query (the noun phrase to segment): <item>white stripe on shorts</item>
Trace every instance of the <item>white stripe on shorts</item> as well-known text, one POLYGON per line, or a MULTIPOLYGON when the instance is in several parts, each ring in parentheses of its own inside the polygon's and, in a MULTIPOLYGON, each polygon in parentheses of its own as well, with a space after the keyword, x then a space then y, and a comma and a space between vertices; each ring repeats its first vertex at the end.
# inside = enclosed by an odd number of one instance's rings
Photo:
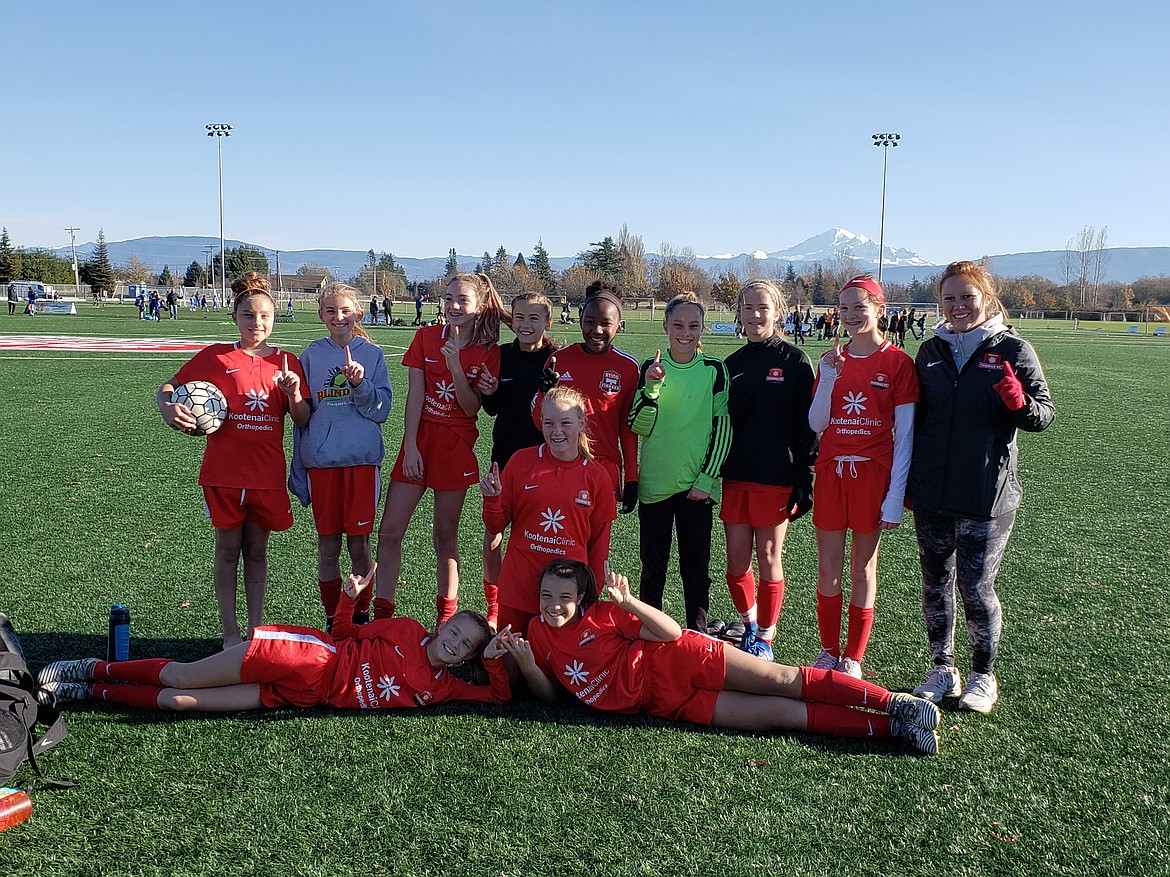
POLYGON ((337 651, 336 646, 325 642, 318 637, 310 634, 304 634, 278 630, 254 629, 252 639, 262 639, 278 641, 289 641, 321 646, 333 653, 337 651))

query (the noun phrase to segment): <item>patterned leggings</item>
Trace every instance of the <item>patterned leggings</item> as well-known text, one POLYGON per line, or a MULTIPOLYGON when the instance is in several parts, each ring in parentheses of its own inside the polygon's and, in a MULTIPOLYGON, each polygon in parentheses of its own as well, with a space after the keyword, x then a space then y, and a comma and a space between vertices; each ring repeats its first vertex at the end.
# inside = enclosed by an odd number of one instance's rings
POLYGON ((938 665, 955 666, 956 584, 962 600, 973 654, 973 672, 992 674, 1002 629, 1001 605, 995 590, 996 576, 1015 521, 1015 510, 986 521, 941 515, 916 507, 914 513, 923 583, 922 601, 925 624, 934 663, 938 665))

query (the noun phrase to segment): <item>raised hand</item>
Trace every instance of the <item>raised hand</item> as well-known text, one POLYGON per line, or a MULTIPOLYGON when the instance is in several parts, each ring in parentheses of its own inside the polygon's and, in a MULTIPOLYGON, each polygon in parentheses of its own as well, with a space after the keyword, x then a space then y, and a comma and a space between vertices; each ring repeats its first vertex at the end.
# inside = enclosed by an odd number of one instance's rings
POLYGON ((346 362, 342 372, 349 384, 355 388, 359 386, 364 378, 364 368, 362 364, 352 359, 351 352, 348 344, 345 348, 346 362))
POLYGON ((488 396, 493 394, 498 389, 499 383, 498 378, 492 375, 485 364, 477 380, 475 387, 481 395, 488 396))
POLYGON ((300 388, 300 376, 295 372, 289 370, 287 354, 282 354, 282 370, 274 374, 274 381, 278 387, 286 393, 291 398, 295 398, 300 388))
POLYGON ((540 392, 547 392, 559 382, 560 376, 556 369, 556 357, 551 355, 547 361, 546 366, 538 382, 538 388, 540 392))
POLYGON ((447 365, 453 374, 462 368, 459 359, 459 355, 462 348, 459 325, 448 323, 448 334, 447 339, 441 349, 447 365))
POLYGON ((619 606, 629 602, 632 598, 629 582, 627 577, 612 571, 607 561, 605 565, 605 588, 610 600, 619 606))
POLYGON ((652 382, 662 381, 665 377, 666 373, 665 368, 661 362, 662 349, 657 349, 654 358, 648 366, 645 373, 645 378, 646 382, 652 382))
POLYGON ((356 599, 371 583, 374 579, 377 568, 377 563, 375 562, 367 573, 363 577, 353 573, 349 575, 343 584, 343 589, 346 595, 352 599, 356 599))
POLYGON ((1021 383, 1016 375, 1011 362, 1005 359, 1003 363, 1003 378, 992 387, 996 392, 1009 411, 1017 411, 1025 407, 1027 400, 1021 383))
POLYGON ((485 648, 483 653, 483 657, 490 660, 500 658, 509 651, 504 643, 511 630, 511 625, 507 625, 494 636, 485 648))
POLYGON ((502 483, 500 479, 498 463, 493 462, 479 484, 482 495, 486 497, 498 497, 502 492, 502 483))
POLYGON ((841 341, 840 325, 838 324, 837 330, 834 336, 834 342, 832 347, 821 358, 822 367, 826 367, 836 374, 840 373, 844 366, 845 360, 844 348, 841 341))

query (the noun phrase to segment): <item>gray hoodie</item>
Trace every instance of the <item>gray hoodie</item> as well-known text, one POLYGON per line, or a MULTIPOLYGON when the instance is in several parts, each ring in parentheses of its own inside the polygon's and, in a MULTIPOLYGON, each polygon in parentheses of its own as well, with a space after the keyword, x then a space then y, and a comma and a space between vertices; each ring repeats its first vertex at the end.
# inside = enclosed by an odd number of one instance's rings
POLYGON ((392 392, 382 349, 369 340, 355 335, 349 343, 350 357, 364 367, 365 374, 361 383, 353 388, 341 373, 346 363, 346 350, 327 337, 313 341, 300 357, 305 379, 303 392, 310 405, 311 413, 308 425, 294 429, 292 460, 288 485, 290 491, 305 505, 309 504, 307 468, 334 468, 365 465, 380 465, 384 456, 382 429, 391 409, 392 392))

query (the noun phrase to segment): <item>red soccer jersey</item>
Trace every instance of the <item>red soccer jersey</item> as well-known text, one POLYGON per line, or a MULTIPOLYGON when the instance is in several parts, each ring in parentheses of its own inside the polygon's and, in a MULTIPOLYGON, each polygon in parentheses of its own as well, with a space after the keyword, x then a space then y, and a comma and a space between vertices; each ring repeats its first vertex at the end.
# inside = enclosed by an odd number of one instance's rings
POLYGON ((529 623, 528 636, 537 665, 548 677, 555 680, 585 704, 604 711, 635 713, 641 711, 644 701, 645 678, 642 669, 646 649, 659 645, 638 639, 642 623, 637 617, 610 602, 599 602, 582 612, 579 620, 560 628, 551 628, 540 615, 529 623))
POLYGON ((821 435, 819 455, 822 459, 848 455, 866 457, 881 463, 888 469, 892 466, 894 417, 895 406, 917 402, 919 391, 918 380, 913 360, 902 350, 887 341, 867 357, 854 357, 845 348, 845 363, 833 386, 829 424, 821 435))
MULTIPOLYGON (((289 397, 274 383, 274 375, 283 368, 284 352, 276 348, 266 357, 253 356, 241 350, 238 344, 214 344, 200 351, 178 370, 174 382, 181 384, 193 380, 206 380, 217 386, 227 399, 228 413, 225 423, 207 438, 198 481, 200 485, 217 487, 284 490, 287 473, 283 442, 285 414, 289 411, 289 397)), ((304 375, 297 356, 289 353, 287 357, 289 369, 296 372, 304 382, 304 375)))
MULTIPOLYGON (((573 344, 554 353, 557 371, 561 376, 560 385, 572 387, 585 396, 587 405, 588 430, 592 453, 599 462, 611 463, 621 477, 624 460, 625 475, 613 487, 620 494, 623 487, 622 481, 638 480, 637 437, 628 427, 628 415, 637 390, 640 366, 637 360, 618 348, 612 347, 609 352, 600 355, 588 353, 583 344, 573 344)), ((539 405, 542 397, 538 395, 533 418, 539 428, 541 424, 539 405)))
POLYGON ((428 706, 452 700, 503 703, 511 698, 507 673, 500 660, 484 661, 490 677, 490 686, 474 685, 453 676, 445 667, 434 668, 427 658, 426 645, 430 637, 423 625, 413 619, 402 617, 377 620, 363 625, 352 626, 353 601, 343 594, 339 604, 332 634, 337 650, 331 681, 328 685, 325 704, 338 708, 379 709, 410 708, 428 706))
POLYGON ((599 581, 604 581, 604 565, 608 554, 610 525, 616 517, 616 505, 608 473, 598 464, 583 456, 569 462, 558 461, 544 444, 534 448, 525 448, 515 453, 501 474, 502 492, 499 497, 484 497, 483 513, 484 524, 492 533, 501 533, 509 523, 511 528, 499 578, 499 604, 531 613, 536 612, 540 572, 552 561, 560 559, 578 560, 589 563, 599 581))
MULTIPOLYGON (((447 339, 448 326, 424 326, 417 331, 402 360, 405 366, 422 370, 425 378, 425 394, 421 420, 442 424, 452 428, 470 430, 472 442, 478 434, 475 417, 468 417, 459 405, 452 376, 441 350, 447 339)), ((469 383, 473 385, 485 369, 494 375, 499 375, 500 351, 496 344, 465 346, 460 352, 459 359, 469 383)))

